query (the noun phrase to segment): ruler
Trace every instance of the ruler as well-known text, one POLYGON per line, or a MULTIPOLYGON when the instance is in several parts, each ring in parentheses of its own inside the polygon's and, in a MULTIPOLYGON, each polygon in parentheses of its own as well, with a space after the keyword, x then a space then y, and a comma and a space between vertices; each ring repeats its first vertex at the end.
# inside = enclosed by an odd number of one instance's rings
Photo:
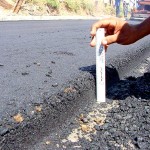
POLYGON ((98 103, 105 102, 106 100, 106 83, 105 68, 105 50, 103 45, 101 45, 101 42, 103 38, 105 35, 104 28, 100 28, 97 30, 96 37, 96 91, 97 101, 98 103))

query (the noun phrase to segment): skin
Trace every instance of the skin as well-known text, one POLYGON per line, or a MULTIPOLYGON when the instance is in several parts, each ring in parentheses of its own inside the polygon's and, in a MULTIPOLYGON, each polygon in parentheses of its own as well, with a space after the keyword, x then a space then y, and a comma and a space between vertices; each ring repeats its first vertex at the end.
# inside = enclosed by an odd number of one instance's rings
POLYGON ((98 28, 105 28, 105 36, 103 40, 102 39, 102 44, 107 48, 109 44, 116 43, 124 45, 128 45, 133 43, 137 41, 147 35, 150 34, 150 17, 149 17, 139 24, 134 25, 130 24, 127 22, 119 18, 109 18, 100 20, 93 24, 91 30, 91 34, 90 32, 92 39, 90 45, 90 46, 94 47, 96 45, 96 41, 95 38, 96 32, 98 28))

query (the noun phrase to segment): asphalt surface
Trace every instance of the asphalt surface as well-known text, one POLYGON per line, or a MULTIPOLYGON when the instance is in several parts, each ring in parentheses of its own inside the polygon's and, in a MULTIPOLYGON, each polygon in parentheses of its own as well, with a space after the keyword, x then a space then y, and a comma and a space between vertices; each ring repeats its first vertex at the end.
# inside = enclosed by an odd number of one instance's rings
MULTIPOLYGON (((0 110, 1 115, 0 118, 1 149, 27 149, 28 145, 32 144, 53 130, 54 127, 59 126, 64 122, 67 117, 73 116, 76 111, 87 103, 87 104, 95 101, 95 81, 94 77, 95 63, 95 49, 89 46, 90 38, 89 32, 91 24, 95 21, 85 20, 65 20, 63 21, 28 21, 6 22, 0 22, 0 38, 1 36, 0 47, 1 52, 0 59, 0 68, 1 72, 0 81, 0 99, 1 103, 0 110)), ((125 46, 114 44, 109 47, 106 57, 107 69, 107 84, 110 86, 117 81, 128 75, 130 72, 133 73, 132 69, 143 61, 148 57, 150 44, 149 41, 149 35, 133 45, 125 46)), ((107 96, 108 100, 113 99, 111 94, 107 96)))
POLYGON ((150 130, 149 132, 150 124, 150 72, 149 74, 150 68, 149 64, 150 62, 150 57, 149 57, 143 61, 139 65, 132 69, 124 79, 120 80, 115 84, 110 87, 107 92, 107 98, 114 101, 99 104, 93 103, 86 105, 85 103, 84 107, 80 108, 76 115, 68 119, 65 124, 63 124, 53 132, 44 137, 41 141, 32 145, 33 146, 28 149, 33 150, 66 150, 128 150, 150 150, 150 130))

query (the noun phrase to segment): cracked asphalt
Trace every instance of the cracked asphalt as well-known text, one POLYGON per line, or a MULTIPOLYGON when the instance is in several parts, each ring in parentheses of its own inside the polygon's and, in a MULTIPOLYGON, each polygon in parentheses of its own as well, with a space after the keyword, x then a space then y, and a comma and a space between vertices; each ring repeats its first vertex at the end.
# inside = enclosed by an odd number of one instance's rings
MULTIPOLYGON (((1 53, 0 58, 0 69, 1 73, 0 80, 0 114, 0 132, 1 136, 0 141, 1 145, 1 149, 26 149, 34 143, 35 147, 38 140, 42 141, 43 137, 50 133, 55 133, 55 127, 63 124, 68 116, 74 116, 75 112, 84 107, 86 103, 89 104, 89 109, 92 108, 95 101, 95 71, 95 49, 89 46, 90 38, 90 27, 95 20, 58 20, 56 21, 28 21, 6 22, 0 22, 0 49, 1 53)), ((135 97, 135 99, 146 99, 146 103, 142 104, 148 107, 149 92, 149 84, 144 88, 141 87, 149 77, 149 72, 142 77, 139 77, 150 70, 149 69, 145 70, 147 68, 149 60, 149 35, 132 45, 124 46, 114 44, 110 46, 106 55, 106 62, 108 71, 107 77, 109 89, 107 96, 108 99, 127 99, 132 100, 131 95, 135 97), (148 95, 139 95, 143 90, 148 92, 148 95), (143 64, 137 72, 135 70, 139 64, 143 64), (117 82, 118 85, 110 86, 117 82), (123 81, 124 77, 130 77, 123 81), (131 92, 132 86, 135 89, 131 92)), ((90 148, 88 143, 77 145, 81 149, 86 149, 86 145, 90 148)), ((136 143, 139 140, 137 136, 135 138, 136 143)), ((135 24, 139 22, 131 22, 135 24)), ((101 106, 97 106, 97 110, 101 106)), ((46 145, 50 145, 49 141, 46 145)), ((137 147, 141 147, 137 143, 137 147)), ((64 148, 68 146, 64 144, 64 148)), ((120 101, 116 103, 122 103, 120 101)))

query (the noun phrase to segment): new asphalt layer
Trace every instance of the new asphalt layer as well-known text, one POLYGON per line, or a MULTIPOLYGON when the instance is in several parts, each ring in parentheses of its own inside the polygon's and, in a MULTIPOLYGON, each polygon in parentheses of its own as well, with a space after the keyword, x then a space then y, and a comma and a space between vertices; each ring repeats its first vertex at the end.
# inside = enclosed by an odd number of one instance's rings
MULTIPOLYGON (((0 69, 1 73, 0 80, 0 100, 1 104, 0 109, 1 116, 0 117, 0 149, 12 149, 19 150, 37 140, 48 132, 52 132, 55 127, 60 125, 69 117, 75 114, 77 110, 86 104, 91 103, 91 100, 96 103, 95 96, 95 48, 91 48, 89 45, 90 39, 90 28, 94 20, 59 20, 55 21, 28 21, 6 22, 0 22, 0 35, 1 39, 0 44, 0 49, 1 53, 0 58, 0 69)), ((106 54, 106 67, 107 88, 109 88, 142 62, 146 58, 149 56, 149 51, 150 45, 149 40, 149 36, 148 36, 133 44, 128 46, 123 46, 115 44, 110 46, 106 54)), ((139 22, 131 22, 135 24, 139 22)), ((107 98, 109 102, 111 99, 107 98)))

